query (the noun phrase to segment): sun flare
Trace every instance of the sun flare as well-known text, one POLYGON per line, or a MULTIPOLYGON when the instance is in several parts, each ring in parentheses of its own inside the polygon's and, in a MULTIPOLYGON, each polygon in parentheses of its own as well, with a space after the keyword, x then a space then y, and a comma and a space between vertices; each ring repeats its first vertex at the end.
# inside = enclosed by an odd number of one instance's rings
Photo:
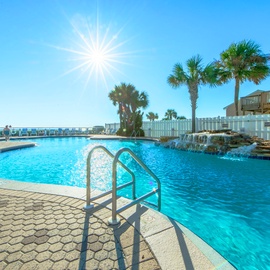
POLYGON ((106 63, 107 59, 106 58, 106 53, 105 53, 102 51, 98 50, 94 50, 90 56, 89 54, 89 61, 90 59, 93 63, 94 64, 98 66, 99 65, 103 65, 101 64, 106 63))
POLYGON ((118 41, 118 38, 123 29, 122 28, 112 34, 112 30, 110 26, 100 25, 98 21, 94 24, 82 16, 77 15, 73 19, 69 21, 72 29, 70 38, 71 42, 71 48, 56 46, 52 46, 58 49, 69 53, 68 61, 72 63, 72 67, 67 70, 62 76, 68 75, 73 72, 78 72, 80 79, 83 75, 85 79, 85 89, 88 84, 94 80, 98 84, 103 83, 108 91, 114 86, 112 85, 108 86, 108 80, 110 79, 116 84, 119 80, 116 75, 121 74, 121 78, 126 75, 120 70, 120 66, 129 64, 124 60, 132 54, 131 52, 124 51, 124 45, 130 40, 118 41))

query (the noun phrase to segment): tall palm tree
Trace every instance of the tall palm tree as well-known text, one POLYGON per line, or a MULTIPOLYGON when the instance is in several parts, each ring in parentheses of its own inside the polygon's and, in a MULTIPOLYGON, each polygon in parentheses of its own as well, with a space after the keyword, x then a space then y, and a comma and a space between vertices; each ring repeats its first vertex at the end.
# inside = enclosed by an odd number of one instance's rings
POLYGON ((159 118, 158 114, 153 112, 148 112, 150 113, 146 114, 147 119, 151 120, 149 121, 154 121, 154 120, 159 118))
POLYGON ((238 43, 232 43, 227 50, 223 51, 220 55, 220 60, 216 61, 216 66, 220 69, 219 78, 221 83, 225 83, 234 78, 235 82, 234 100, 236 115, 239 116, 238 105, 240 84, 247 80, 258 84, 269 75, 270 70, 267 64, 269 60, 269 56, 262 53, 260 46, 253 41, 249 40, 244 40, 238 43))
POLYGON ((113 105, 118 106, 118 112, 120 119, 120 133, 124 135, 130 135, 134 130, 136 131, 140 129, 142 124, 142 119, 143 113, 138 109, 143 107, 143 109, 147 107, 149 102, 148 97, 146 92, 140 92, 131 84, 122 83, 116 87, 110 92, 108 96, 113 103, 113 105))
POLYGON ((169 109, 165 112, 165 116, 164 120, 171 120, 174 119, 172 118, 177 119, 177 112, 173 109, 169 109))
POLYGON ((187 60, 186 64, 187 68, 186 72, 183 67, 180 63, 175 64, 173 70, 172 75, 169 76, 167 80, 170 86, 176 88, 182 85, 187 85, 190 96, 192 112, 192 132, 194 133, 196 129, 195 124, 196 111, 197 105, 198 93, 198 89, 200 85, 210 84, 212 86, 216 85, 217 72, 217 68, 212 62, 204 67, 203 68, 201 56, 197 55, 187 60))

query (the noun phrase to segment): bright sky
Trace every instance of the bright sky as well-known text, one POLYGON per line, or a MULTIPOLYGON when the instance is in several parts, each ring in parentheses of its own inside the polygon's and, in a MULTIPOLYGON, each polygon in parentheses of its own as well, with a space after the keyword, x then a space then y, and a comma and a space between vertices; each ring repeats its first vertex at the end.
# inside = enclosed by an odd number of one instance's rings
MULTIPOLYGON (((133 84, 137 90, 147 92, 150 102, 145 114, 151 111, 159 115, 161 120, 168 109, 173 109, 179 114, 191 119, 191 109, 187 86, 183 86, 173 90, 167 83, 167 77, 171 74, 173 66, 178 62, 185 66, 186 60, 197 54, 201 55, 205 64, 219 58, 220 53, 229 47, 232 42, 238 42, 248 38, 259 44, 264 53, 269 53, 270 31, 269 22, 270 0, 228 0, 224 1, 208 0, 132 0, 82 0, 78 1, 66 0, 48 0, 44 1, 28 0, 0 0, 0 88, 1 94, 0 117, 0 128, 7 124, 16 127, 88 127, 110 123, 119 122, 116 108, 108 98, 108 94, 114 87, 122 82, 133 84)), ((234 96, 234 81, 223 86, 212 88, 204 86, 199 89, 198 107, 196 112, 198 118, 208 117, 225 116, 224 107, 232 103, 234 96)), ((258 89, 270 90, 270 78, 257 85, 248 82, 240 86, 240 98, 258 89)))

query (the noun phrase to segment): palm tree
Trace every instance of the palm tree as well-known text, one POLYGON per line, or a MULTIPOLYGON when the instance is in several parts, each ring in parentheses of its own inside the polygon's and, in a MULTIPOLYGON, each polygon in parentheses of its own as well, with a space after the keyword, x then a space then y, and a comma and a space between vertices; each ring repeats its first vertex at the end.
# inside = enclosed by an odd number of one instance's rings
POLYGON ((174 119, 172 118, 177 119, 177 112, 173 109, 168 109, 165 113, 165 118, 162 120, 171 120, 174 119))
POLYGON ((269 75, 270 71, 269 67, 267 64, 269 59, 269 55, 263 54, 260 48, 260 46, 253 41, 249 40, 244 40, 238 43, 232 43, 227 50, 223 51, 220 55, 220 60, 216 61, 216 65, 220 70, 220 82, 225 83, 234 78, 235 82, 234 101, 236 113, 237 117, 239 115, 238 108, 239 92, 240 88, 240 84, 247 80, 258 84, 269 75))
POLYGON ((146 114, 147 119, 151 120, 149 121, 154 121, 154 120, 159 118, 158 114, 153 112, 148 112, 150 113, 146 114))
POLYGON ((143 113, 138 109, 143 107, 143 109, 147 107, 149 102, 147 93, 143 92, 139 93, 139 91, 131 84, 122 83, 118 86, 114 86, 116 87, 109 93, 109 97, 112 101, 114 106, 118 106, 118 112, 120 119, 120 126, 119 135, 131 135, 133 131, 137 131, 141 129, 143 113))
POLYGON ((187 118, 184 116, 177 116, 178 121, 179 120, 183 120, 187 118))
POLYGON ((182 85, 187 85, 190 96, 192 112, 192 131, 194 134, 195 130, 195 121, 197 104, 198 94, 198 89, 200 85, 210 84, 212 86, 216 86, 217 70, 216 66, 212 62, 204 67, 202 65, 202 58, 198 55, 197 55, 187 60, 186 64, 187 68, 187 72, 184 70, 182 65, 178 63, 174 66, 173 70, 173 74, 169 76, 167 80, 170 86, 176 88, 182 85))

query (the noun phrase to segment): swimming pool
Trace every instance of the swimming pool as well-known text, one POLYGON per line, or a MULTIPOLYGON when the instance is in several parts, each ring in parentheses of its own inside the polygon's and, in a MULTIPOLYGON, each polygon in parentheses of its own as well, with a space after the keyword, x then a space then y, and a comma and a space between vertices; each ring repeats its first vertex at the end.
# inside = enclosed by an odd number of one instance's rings
MULTIPOLYGON (((123 147, 130 147, 160 179, 162 187, 162 212, 178 221, 198 235, 239 269, 266 269, 270 264, 270 205, 269 201, 270 193, 270 182, 269 178, 270 166, 269 161, 206 155, 181 151, 155 146, 153 142, 141 141, 134 142, 128 141, 106 141, 88 140, 84 138, 48 138, 44 139, 37 139, 38 147, 2 153, 0 157, 0 178, 31 182, 46 183, 85 187, 86 155, 95 145, 104 145, 113 153, 123 147)), ((110 173, 104 169, 111 168, 110 159, 98 151, 92 158, 99 163, 93 173, 93 186, 103 190, 110 188, 110 173)), ((145 180, 145 175, 129 156, 123 156, 124 162, 138 171, 139 185, 145 180)), ((119 172, 119 182, 125 181, 126 176, 125 172, 119 172)), ((154 184, 150 179, 146 178, 147 188, 153 189, 154 184)), ((122 195, 130 196, 129 188, 122 191, 122 195)), ((143 191, 141 187, 138 191, 143 191)))

